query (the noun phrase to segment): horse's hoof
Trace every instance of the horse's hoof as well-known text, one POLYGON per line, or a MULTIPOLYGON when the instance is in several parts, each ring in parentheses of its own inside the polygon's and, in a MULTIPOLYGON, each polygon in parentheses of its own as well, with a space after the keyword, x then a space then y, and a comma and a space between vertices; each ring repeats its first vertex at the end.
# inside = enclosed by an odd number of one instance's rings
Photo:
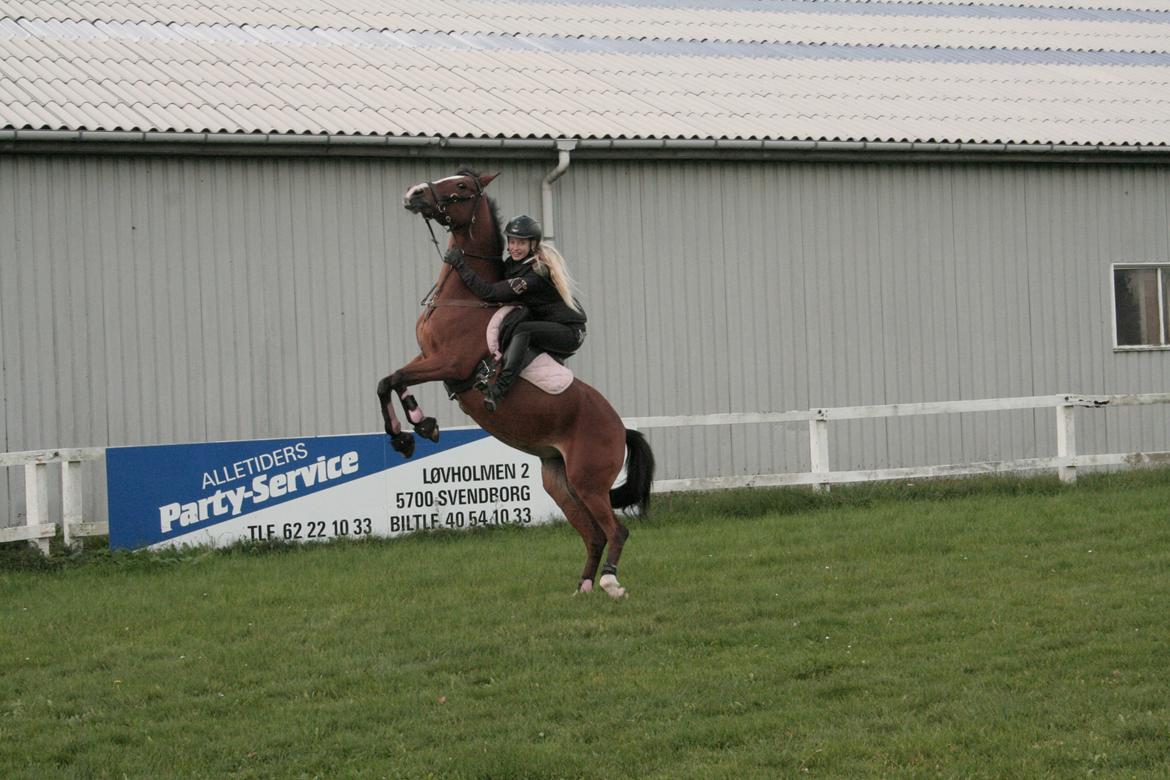
POLYGON ((437 421, 434 417, 426 417, 414 426, 414 430, 418 435, 437 443, 439 440, 439 428, 437 421))
POLYGON ((415 447, 414 434, 403 431, 391 437, 391 445, 393 449, 403 455, 403 457, 408 459, 413 455, 415 447))
POLYGON ((610 596, 615 599, 620 599, 628 596, 626 589, 619 584, 615 575, 609 574, 604 574, 599 581, 601 588, 610 596))
POLYGON ((592 579, 583 579, 579 584, 577 591, 575 593, 587 594, 592 592, 593 588, 593 583, 592 579))

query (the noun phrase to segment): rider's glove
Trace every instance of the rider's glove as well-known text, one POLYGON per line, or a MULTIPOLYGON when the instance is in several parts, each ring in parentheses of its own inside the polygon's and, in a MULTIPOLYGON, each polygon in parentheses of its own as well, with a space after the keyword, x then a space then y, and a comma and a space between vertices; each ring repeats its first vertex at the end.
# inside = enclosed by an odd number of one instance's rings
POLYGON ((456 268, 461 267, 464 263, 464 256, 462 250, 457 247, 452 247, 446 254, 443 259, 445 263, 449 264, 456 268))

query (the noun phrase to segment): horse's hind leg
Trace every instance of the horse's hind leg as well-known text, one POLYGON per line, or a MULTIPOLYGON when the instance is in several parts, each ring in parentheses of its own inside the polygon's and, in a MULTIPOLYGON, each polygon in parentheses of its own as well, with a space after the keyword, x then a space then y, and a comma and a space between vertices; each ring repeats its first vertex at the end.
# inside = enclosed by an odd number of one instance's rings
POLYGON ((600 523, 605 531, 608 544, 605 564, 601 567, 601 577, 598 584, 614 599, 626 597, 626 589, 619 584, 617 577, 617 569, 624 545, 629 536, 629 531, 616 517, 609 502, 608 489, 599 497, 595 494, 589 498, 582 498, 583 502, 595 518, 608 516, 609 522, 600 523))
POLYGON ((542 460, 542 476, 544 488, 565 514, 566 518, 582 537, 587 551, 587 560, 578 585, 578 592, 591 592, 607 537, 573 493, 566 478, 564 461, 558 457, 542 460))
MULTIPOLYGON (((592 518, 593 522, 604 534, 607 543, 606 558, 599 584, 612 598, 620 598, 626 595, 626 590, 617 581, 617 568, 629 531, 616 517, 612 508, 609 491, 621 468, 621 460, 611 463, 598 463, 596 458, 574 458, 570 456, 566 458, 566 477, 573 493, 592 518)), ((618 450, 623 456, 625 450, 618 450)))

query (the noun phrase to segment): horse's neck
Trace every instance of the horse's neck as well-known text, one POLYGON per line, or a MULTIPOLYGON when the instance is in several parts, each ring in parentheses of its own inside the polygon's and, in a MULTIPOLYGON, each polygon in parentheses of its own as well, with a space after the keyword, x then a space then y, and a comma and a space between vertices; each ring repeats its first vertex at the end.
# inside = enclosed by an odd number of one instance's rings
MULTIPOLYGON (((491 282, 498 281, 502 275, 502 264, 495 258, 499 255, 499 250, 489 215, 486 220, 476 222, 478 229, 470 233, 466 227, 452 231, 448 249, 457 248, 463 251, 466 264, 478 276, 485 281, 491 282)), ((450 265, 444 265, 440 282, 440 298, 456 298, 477 297, 463 283, 455 283, 459 276, 450 265), (456 278, 451 283, 443 284, 452 273, 456 278)))

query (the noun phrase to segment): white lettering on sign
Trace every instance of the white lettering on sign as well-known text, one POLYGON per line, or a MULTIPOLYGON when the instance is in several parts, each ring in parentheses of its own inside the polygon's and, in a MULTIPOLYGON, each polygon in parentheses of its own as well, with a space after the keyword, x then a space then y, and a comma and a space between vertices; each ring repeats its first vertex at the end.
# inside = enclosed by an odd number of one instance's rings
MULTIPOLYGON (((160 530, 164 533, 170 533, 176 523, 183 528, 211 519, 226 516, 234 517, 242 514, 245 501, 250 501, 254 508, 270 500, 356 473, 359 469, 359 455, 355 450, 337 456, 328 458, 321 456, 312 463, 277 474, 260 474, 252 480, 251 489, 245 486, 227 490, 218 490, 209 496, 187 503, 175 502, 159 507, 160 530)), ((266 456, 276 460, 276 452, 302 459, 308 455, 303 442, 295 446, 239 462, 244 463, 259 463, 266 456)), ((204 474, 204 484, 206 488, 208 474, 204 474)))
POLYGON ((306 459, 308 455, 306 444, 299 441, 296 445, 285 447, 211 470, 203 474, 202 487, 205 491, 209 487, 219 487, 259 473, 266 472, 275 467, 306 459))

